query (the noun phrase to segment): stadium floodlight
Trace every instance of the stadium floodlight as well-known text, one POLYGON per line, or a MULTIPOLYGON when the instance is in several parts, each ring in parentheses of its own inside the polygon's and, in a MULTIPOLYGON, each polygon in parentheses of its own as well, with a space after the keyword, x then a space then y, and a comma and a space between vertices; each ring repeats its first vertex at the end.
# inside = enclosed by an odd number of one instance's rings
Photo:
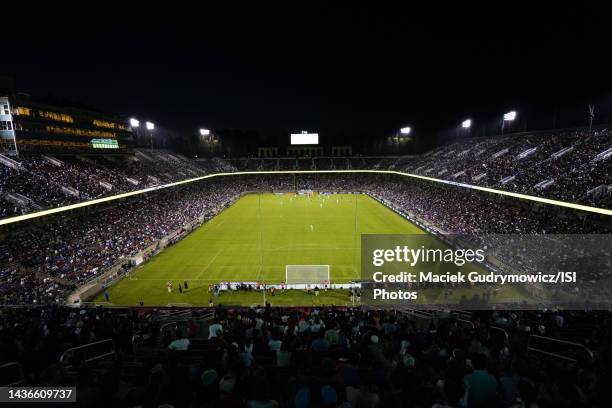
POLYGON ((410 134, 411 130, 411 127, 403 127, 400 129, 400 133, 404 135, 406 135, 410 134))
POLYGON ((136 119, 132 118, 131 117, 129 121, 130 125, 131 126, 136 128, 139 127, 139 121, 136 119))
POLYGON ((200 128, 199 131, 201 136, 205 136, 210 135, 210 130, 208 129, 200 128))
POLYGON ((151 122, 146 122, 146 128, 149 130, 153 130, 155 129, 155 125, 151 122))
POLYGON ((509 112, 504 114, 504 121, 511 121, 515 120, 516 116, 516 111, 511 111, 509 112))
POLYGON ((514 121, 516 117, 517 114, 516 111, 511 111, 504 114, 502 124, 501 131, 502 135, 504 134, 505 124, 506 121, 514 121))
POLYGON ((462 128, 470 128, 471 126, 471 119, 467 119, 462 122, 462 128))

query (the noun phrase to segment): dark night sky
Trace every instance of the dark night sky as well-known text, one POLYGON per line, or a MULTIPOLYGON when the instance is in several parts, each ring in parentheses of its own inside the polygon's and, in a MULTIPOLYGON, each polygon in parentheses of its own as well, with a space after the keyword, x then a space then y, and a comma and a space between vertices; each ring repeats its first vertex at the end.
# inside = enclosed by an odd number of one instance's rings
POLYGON ((319 6, 303 3, 303 7, 262 6, 260 2, 250 6, 238 5, 192 10, 165 4, 163 9, 145 12, 107 6, 105 12, 90 6, 79 15, 69 15, 66 9, 38 13, 38 18, 21 9, 2 27, 9 46, 0 58, 0 74, 15 77, 19 89, 38 97, 53 94, 96 106, 100 110, 148 119, 177 131, 192 131, 199 127, 253 129, 307 129, 317 131, 325 138, 385 136, 404 124, 412 125, 416 136, 427 137, 451 129, 467 116, 480 123, 488 123, 508 109, 517 109, 528 128, 548 127, 556 110, 561 124, 574 124, 569 113, 579 110, 581 122, 586 116, 586 103, 596 102, 609 107, 612 82, 606 55, 610 50, 609 18, 595 9, 589 13, 573 8, 539 11, 517 4, 513 10, 470 10, 439 15, 440 2, 429 13, 407 7, 319 6))

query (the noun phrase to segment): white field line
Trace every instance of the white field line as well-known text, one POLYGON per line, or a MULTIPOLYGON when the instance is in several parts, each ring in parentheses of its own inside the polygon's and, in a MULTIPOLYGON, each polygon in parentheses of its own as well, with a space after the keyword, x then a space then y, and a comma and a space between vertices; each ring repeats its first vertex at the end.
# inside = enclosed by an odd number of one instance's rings
POLYGON ((222 248, 218 250, 214 257, 213 257, 202 271, 196 275, 196 279, 200 279, 199 278, 202 274, 208 270, 208 269, 216 259, 224 250, 223 248, 222 248))
POLYGON ((274 248, 264 249, 264 252, 286 251, 290 250, 305 249, 315 249, 325 251, 348 250, 352 250, 354 247, 343 247, 327 246, 323 244, 289 244, 291 245, 286 245, 274 248))

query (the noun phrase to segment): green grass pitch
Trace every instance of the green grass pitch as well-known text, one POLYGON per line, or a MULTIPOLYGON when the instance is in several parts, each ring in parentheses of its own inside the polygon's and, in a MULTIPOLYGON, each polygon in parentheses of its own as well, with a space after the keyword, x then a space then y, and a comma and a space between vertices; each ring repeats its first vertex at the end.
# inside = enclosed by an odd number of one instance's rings
MULTIPOLYGON (((360 278, 360 266, 361 234, 410 234, 427 233, 367 195, 338 194, 334 195, 248 194, 179 242, 167 248, 108 289, 110 306, 136 306, 142 301, 145 306, 208 306, 211 297, 208 284, 228 281, 235 282, 248 281, 280 284, 285 279, 285 266, 289 264, 314 265, 330 265, 331 283, 343 283, 360 278), (188 280, 189 288, 180 293, 177 286, 188 280), (174 286, 172 293, 168 293, 166 285, 169 280, 174 286)), ((274 306, 349 305, 348 290, 327 291, 316 297, 301 290, 289 290, 266 298, 274 306)), ((263 292, 239 292, 223 292, 213 304, 238 305, 263 305, 263 292)), ((419 304, 441 296, 438 290, 421 293, 419 304)), ((101 294, 93 302, 104 302, 101 294)), ((513 298, 517 293, 508 293, 513 298)))
MULTIPOLYGON (((335 195, 249 194, 174 245, 165 249, 131 274, 108 289, 111 303, 117 305, 137 305, 141 300, 148 306, 187 303, 193 305, 209 305, 208 284, 224 281, 260 281, 277 284, 285 280, 285 266, 289 264, 305 264, 330 265, 331 281, 340 283, 359 278, 360 248, 360 233, 424 233, 421 229, 366 195, 339 194, 335 195), (178 293, 178 283, 188 280, 189 289, 182 294, 178 293), (169 294, 165 286, 169 280, 174 284, 173 293, 169 294)), ((299 290, 287 302, 302 302, 299 290)), ((241 292, 245 298, 253 297, 261 303, 262 293, 250 295, 241 292)), ((329 295, 316 300, 326 301, 329 295)), ((97 296, 96 301, 103 301, 102 296, 97 296)), ((231 301, 227 298, 218 300, 231 301)))

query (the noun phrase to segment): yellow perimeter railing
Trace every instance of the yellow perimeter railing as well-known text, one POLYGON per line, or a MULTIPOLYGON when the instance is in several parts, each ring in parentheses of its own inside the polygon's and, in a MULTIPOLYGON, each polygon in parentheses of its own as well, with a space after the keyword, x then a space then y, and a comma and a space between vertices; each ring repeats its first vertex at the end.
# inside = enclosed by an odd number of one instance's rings
POLYGON ((389 174, 403 176, 485 192, 515 198, 588 212, 612 216, 612 210, 556 200, 490 188, 461 183, 397 171, 387 170, 289 170, 285 171, 251 171, 220 173, 216 173, 188 179, 159 186, 151 187, 139 190, 82 202, 65 206, 13 217, 0 220, 0 226, 71 210, 138 195, 154 191, 199 181, 216 177, 250 175, 283 174, 322 174, 355 173, 389 174))

